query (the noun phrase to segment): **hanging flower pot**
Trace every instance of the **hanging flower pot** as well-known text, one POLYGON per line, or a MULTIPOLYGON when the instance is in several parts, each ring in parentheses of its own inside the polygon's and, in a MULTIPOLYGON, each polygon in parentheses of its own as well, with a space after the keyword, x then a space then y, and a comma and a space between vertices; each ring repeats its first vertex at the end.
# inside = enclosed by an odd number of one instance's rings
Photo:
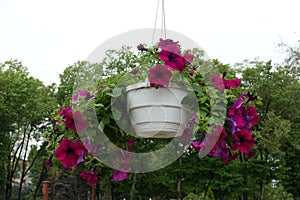
MULTIPOLYGON (((76 88, 69 107, 57 110, 54 115, 55 126, 52 133, 46 133, 45 136, 49 143, 48 147, 65 168, 72 168, 92 185, 100 183, 100 172, 105 164, 113 169, 111 175, 114 181, 121 181, 130 177, 129 172, 143 173, 161 169, 184 155, 189 155, 192 150, 185 151, 189 144, 202 157, 206 155, 222 159, 226 164, 241 155, 241 159, 247 160, 255 155, 251 150, 255 143, 251 128, 259 122, 259 116, 255 107, 257 98, 249 93, 236 97, 236 92, 230 90, 240 85, 240 79, 225 79, 226 72, 221 75, 214 67, 220 65, 203 58, 203 52, 199 50, 182 50, 178 42, 168 39, 160 39, 157 45, 151 46, 138 45, 138 52, 132 52, 126 48, 119 51, 109 51, 108 59, 100 65, 100 69, 94 64, 89 67, 81 67, 80 76, 75 84, 76 88), (233 103, 228 112, 226 112, 227 102, 233 103), (172 140, 154 139, 152 138, 172 138, 177 137, 172 140), (96 82, 96 92, 93 86, 96 82), (63 156, 71 153, 73 156, 63 156), (96 73, 100 71, 100 78, 96 73), (233 97, 238 98, 235 102, 233 97), (100 161, 96 162, 95 157, 100 161)), ((51 158, 46 163, 51 162, 51 158)))
POLYGON ((189 118, 191 114, 191 110, 187 107, 180 103, 187 94, 186 89, 182 88, 175 83, 170 83, 168 87, 161 87, 157 88, 153 87, 150 87, 150 83, 145 82, 129 85, 126 90, 127 94, 127 107, 131 122, 137 136, 141 137, 162 138, 178 137, 182 134, 188 122, 189 118))

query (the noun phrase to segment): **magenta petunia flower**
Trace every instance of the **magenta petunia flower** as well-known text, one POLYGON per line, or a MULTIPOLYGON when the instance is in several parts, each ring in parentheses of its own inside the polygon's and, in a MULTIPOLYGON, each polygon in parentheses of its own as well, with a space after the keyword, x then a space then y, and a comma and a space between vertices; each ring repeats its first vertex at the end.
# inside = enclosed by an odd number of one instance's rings
POLYGON ((48 160, 44 161, 43 164, 49 166, 49 167, 53 167, 53 161, 52 163, 53 154, 51 154, 48 160))
POLYGON ((186 62, 184 58, 179 55, 175 54, 177 55, 169 58, 171 59, 167 61, 165 61, 165 65, 171 68, 176 71, 182 72, 185 68, 186 66, 186 62))
POLYGON ((58 111, 58 114, 63 117, 68 113, 72 111, 72 107, 70 106, 64 109, 60 108, 58 111))
POLYGON ((124 171, 123 169, 124 167, 127 168, 126 165, 127 167, 130 161, 130 159, 133 153, 132 151, 128 151, 121 149, 119 154, 117 155, 113 164, 115 167, 119 168, 119 169, 124 171))
POLYGON ((235 159, 239 156, 238 155, 237 153, 232 154, 232 153, 230 150, 229 153, 227 157, 223 157, 223 159, 221 156, 221 158, 225 164, 226 164, 235 159))
POLYGON ((146 49, 145 46, 143 44, 139 44, 137 47, 138 50, 141 51, 148 51, 147 47, 146 49))
POLYGON ((255 142, 255 140, 252 136, 250 132, 246 130, 243 130, 237 133, 235 139, 237 140, 230 148, 233 150, 238 150, 243 153, 249 153, 250 149, 254 146, 255 142))
POLYGON ((84 152, 84 147, 82 143, 80 142, 73 142, 73 141, 68 139, 67 137, 60 142, 60 146, 56 149, 55 154, 56 158, 61 161, 62 165, 66 168, 68 168, 74 166, 77 162, 82 152, 83 150, 84 152))
POLYGON ((226 142, 222 139, 218 144, 208 155, 216 158, 220 158, 226 164, 235 159, 238 157, 238 154, 232 154, 230 150, 227 146, 226 142))
POLYGON ((165 66, 162 66, 158 64, 149 70, 149 77, 150 85, 154 87, 159 86, 168 86, 169 84, 170 79, 172 75, 170 70, 165 66))
POLYGON ((136 68, 133 69, 129 72, 134 75, 137 73, 138 73, 139 70, 136 68))
POLYGON ((77 111, 73 113, 74 121, 76 124, 76 129, 75 129, 79 134, 83 131, 87 129, 88 125, 88 122, 87 121, 83 119, 82 114, 81 115, 80 111, 77 111))
POLYGON ((180 51, 179 53, 175 53, 171 51, 165 50, 163 49, 162 51, 158 53, 159 58, 164 61, 165 61, 165 65, 175 70, 180 72, 183 71, 186 66, 186 62, 184 58, 180 55, 180 51))
POLYGON ((203 149, 204 152, 208 153, 215 150, 221 141, 228 135, 224 127, 219 125, 218 125, 212 133, 208 134, 206 134, 204 138, 199 141, 192 142, 191 144, 194 149, 198 151, 198 150, 203 149))
POLYGON ((232 129, 233 133, 232 135, 235 139, 235 133, 241 130, 245 129, 249 131, 251 131, 251 127, 257 124, 259 120, 259 115, 257 114, 256 107, 254 106, 247 106, 243 105, 246 100, 247 100, 248 102, 249 98, 247 94, 243 94, 238 100, 236 100, 229 110, 228 114, 232 117, 231 118, 226 120, 231 122, 232 129))
POLYGON ((216 158, 221 157, 222 160, 226 158, 227 157, 228 157, 229 152, 229 148, 227 148, 226 142, 222 139, 223 140, 219 140, 218 144, 214 147, 214 149, 207 155, 212 156, 216 158))
POLYGON ((189 53, 190 52, 186 52, 184 56, 184 60, 188 63, 192 63, 194 58, 194 55, 189 53))
POLYGON ((194 114, 189 118, 189 122, 188 124, 183 132, 183 134, 178 138, 182 141, 187 141, 187 139, 189 139, 193 134, 194 127, 196 122, 195 122, 198 117, 196 114, 194 114))
POLYGON ((245 157, 246 155, 245 159, 247 160, 251 159, 251 158, 256 156, 257 152, 248 152, 250 153, 245 153, 245 157))
POLYGON ((218 75, 214 75, 210 74, 210 75, 212 79, 212 84, 219 90, 223 92, 225 89, 224 83, 222 78, 218 75))
POLYGON ((91 171, 85 172, 87 171, 81 171, 80 174, 81 177, 88 181, 89 185, 92 186, 96 184, 98 184, 101 182, 98 180, 97 173, 95 171, 91 171))
POLYGON ((235 88, 236 88, 240 85, 241 81, 241 79, 237 78, 233 80, 227 80, 221 77, 217 74, 218 75, 214 75, 210 74, 210 75, 212 79, 212 83, 215 87, 222 92, 226 89, 235 88))
POLYGON ((97 157, 98 154, 103 147, 105 145, 101 144, 91 144, 91 137, 89 136, 87 136, 85 141, 84 144, 85 148, 94 156, 97 157))
POLYGON ((83 131, 86 130, 88 126, 88 122, 84 120, 80 111, 77 111, 72 114, 70 111, 72 111, 68 108, 67 108, 63 110, 61 109, 59 112, 60 115, 63 116, 63 121, 66 125, 66 129, 67 128, 77 131, 79 134, 83 131), (76 126, 75 124, 76 122, 76 126))
POLYGON ((240 109, 242 108, 243 100, 244 97, 242 95, 240 98, 235 101, 231 107, 228 112, 229 116, 235 116, 237 113, 238 112, 242 111, 240 109))
POLYGON ((79 96, 84 97, 85 100, 89 93, 87 90, 84 90, 82 91, 77 92, 76 91, 75 96, 74 95, 71 99, 71 101, 77 101, 79 97, 79 96))
POLYGON ((128 172, 120 171, 116 170, 112 170, 112 173, 113 179, 115 182, 119 182, 123 180, 128 178, 129 176, 128 177, 128 172))
POLYGON ((118 182, 128 178, 128 171, 129 173, 131 169, 129 166, 130 159, 133 153, 134 152, 128 151, 121 149, 120 152, 115 159, 113 166, 117 168, 116 169, 112 171, 114 181, 118 182))
POLYGON ((198 118, 198 116, 196 114, 192 114, 190 118, 189 119, 190 124, 191 123, 195 123, 195 120, 199 119, 198 118))
POLYGON ((169 50, 174 49, 172 50, 178 49, 179 51, 179 47, 180 47, 178 43, 179 43, 178 41, 176 42, 172 41, 174 40, 169 39, 165 39, 165 40, 161 38, 159 44, 158 42, 158 47, 169 51, 169 50))
POLYGON ((85 160, 86 159, 84 159, 87 154, 87 151, 84 147, 84 149, 81 153, 78 159, 74 168, 74 172, 76 172, 78 168, 79 164, 83 163, 85 160))
POLYGON ((173 40, 167 39, 166 40, 160 39, 158 46, 161 50, 158 54, 158 56, 161 60, 165 62, 164 64, 169 67, 176 71, 182 72, 188 64, 192 62, 195 56, 189 53, 187 51, 183 57, 181 54, 180 47, 178 43, 179 42, 173 42, 173 40))
POLYGON ((236 88, 240 85, 241 81, 241 79, 239 78, 238 78, 231 80, 227 80, 223 79, 224 84, 225 88, 225 89, 236 88))
POLYGON ((73 129, 71 130, 76 130, 76 127, 74 122, 74 118, 73 114, 69 112, 70 113, 65 113, 64 117, 64 121, 62 121, 66 124, 66 128, 73 129))
POLYGON ((245 120, 247 125, 246 125, 249 130, 252 126, 253 126, 257 124, 259 121, 259 115, 257 113, 256 106, 247 106, 245 109, 244 114, 243 112, 245 120))
POLYGON ((191 143, 192 148, 196 151, 198 151, 203 147, 204 143, 203 139, 202 141, 195 141, 191 143))
POLYGON ((133 146, 134 142, 134 139, 131 139, 127 141, 127 143, 129 146, 133 146))

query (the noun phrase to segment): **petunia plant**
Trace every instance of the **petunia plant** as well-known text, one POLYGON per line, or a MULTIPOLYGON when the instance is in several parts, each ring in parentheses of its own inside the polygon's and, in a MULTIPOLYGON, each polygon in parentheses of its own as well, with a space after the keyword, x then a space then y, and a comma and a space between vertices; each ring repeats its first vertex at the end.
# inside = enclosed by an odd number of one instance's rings
MULTIPOLYGON (((200 158, 206 155, 221 159, 227 163, 243 155, 247 159, 256 155, 252 150, 255 143, 255 137, 252 130, 259 120, 259 116, 256 110, 257 97, 249 93, 241 94, 238 98, 234 91, 241 83, 241 79, 237 78, 229 79, 226 72, 220 73, 214 62, 206 59, 204 52, 198 49, 182 50, 180 44, 170 39, 160 39, 157 45, 148 47, 144 44, 137 45, 137 51, 130 50, 108 62, 103 62, 101 73, 95 75, 99 79, 82 78, 76 84, 74 95, 70 100, 70 106, 66 108, 61 108, 53 113, 55 125, 52 133, 44 134, 49 143, 48 148, 52 153, 49 160, 44 163, 52 167, 51 159, 57 159, 64 168, 70 168, 93 185, 100 183, 101 169, 106 165, 112 168, 111 176, 114 181, 121 181, 128 178, 130 173, 139 173, 154 170, 151 166, 142 171, 139 167, 141 158, 139 153, 155 152, 167 146, 170 148, 163 153, 165 153, 172 149, 180 155, 191 151, 199 151, 200 158), (137 137, 131 125, 126 102, 126 86, 139 82, 146 82, 148 87, 157 89, 166 88, 175 83, 180 87, 187 87, 187 91, 192 91, 185 96, 180 103, 189 108, 191 112, 182 134, 175 139, 143 138, 137 137), (91 85, 79 84, 83 79, 87 82, 91 82, 91 85), (170 142, 176 140, 175 144, 170 142)), ((159 159, 152 155, 144 159, 143 163, 149 162, 156 166, 164 160, 168 160, 168 156, 159 159)))

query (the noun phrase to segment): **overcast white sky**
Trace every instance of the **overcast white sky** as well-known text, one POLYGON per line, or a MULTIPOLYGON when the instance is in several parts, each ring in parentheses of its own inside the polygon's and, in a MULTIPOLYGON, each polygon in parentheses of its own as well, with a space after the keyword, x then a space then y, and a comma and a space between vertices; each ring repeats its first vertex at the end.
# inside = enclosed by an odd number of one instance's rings
MULTIPOLYGON (((83 1, 69 0, 0 0, 0 62, 15 58, 21 60, 28 68, 31 74, 48 84, 59 81, 59 74, 69 65, 79 60, 85 60, 92 51, 103 42, 118 34, 140 28, 153 28, 158 0, 89 0, 83 1)), ((208 54, 212 58, 216 58, 225 63, 232 63, 239 62, 245 59, 252 59, 259 56, 262 61, 271 59, 280 63, 280 52, 275 45, 282 40, 288 42, 296 41, 300 34, 300 0, 183 0, 165 0, 166 16, 166 28, 178 32, 197 42, 208 54)))

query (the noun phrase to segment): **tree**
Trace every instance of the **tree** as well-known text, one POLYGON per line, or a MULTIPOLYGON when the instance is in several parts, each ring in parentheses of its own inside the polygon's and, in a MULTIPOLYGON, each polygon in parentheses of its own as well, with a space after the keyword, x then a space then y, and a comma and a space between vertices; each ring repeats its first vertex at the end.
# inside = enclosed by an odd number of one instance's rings
POLYGON ((258 108, 262 119, 257 129, 258 139, 257 149, 259 154, 259 158, 265 162, 265 166, 269 166, 269 172, 271 177, 261 181, 261 190, 263 193, 263 185, 269 182, 271 178, 277 178, 287 190, 289 192, 293 194, 295 198, 300 196, 300 192, 296 189, 299 188, 300 173, 299 168, 300 164, 298 158, 300 137, 299 126, 300 115, 299 108, 300 104, 298 100, 300 97, 300 85, 297 77, 297 73, 292 71, 285 66, 276 66, 272 65, 271 61, 265 63, 256 61, 254 62, 249 62, 244 65, 253 66, 241 69, 245 88, 247 88, 262 98, 262 105, 258 108))
POLYGON ((49 128, 51 124, 51 111, 55 106, 55 101, 53 98, 53 86, 44 86, 42 82, 37 79, 30 77, 26 67, 23 66, 22 63, 16 60, 8 61, 0 65, 1 72, 0 77, 1 86, 0 91, 3 98, 4 107, 2 103, 1 109, 3 110, 0 115, 0 119, 5 119, 3 126, 5 126, 4 132, 5 136, 10 138, 7 144, 8 153, 6 155, 7 160, 6 165, 7 172, 6 181, 6 199, 10 199, 12 194, 12 181, 17 168, 19 168, 21 173, 20 182, 18 188, 18 196, 21 200, 23 184, 25 178, 35 160, 33 158, 32 163, 28 164, 27 159, 30 147, 29 145, 32 140, 39 141, 41 133, 49 128))
POLYGON ((300 71, 300 39, 299 39, 296 44, 291 46, 286 43, 282 42, 278 44, 279 47, 283 49, 283 50, 286 54, 286 57, 284 61, 285 68, 287 68, 291 73, 292 74, 297 75, 299 79, 300 71))

